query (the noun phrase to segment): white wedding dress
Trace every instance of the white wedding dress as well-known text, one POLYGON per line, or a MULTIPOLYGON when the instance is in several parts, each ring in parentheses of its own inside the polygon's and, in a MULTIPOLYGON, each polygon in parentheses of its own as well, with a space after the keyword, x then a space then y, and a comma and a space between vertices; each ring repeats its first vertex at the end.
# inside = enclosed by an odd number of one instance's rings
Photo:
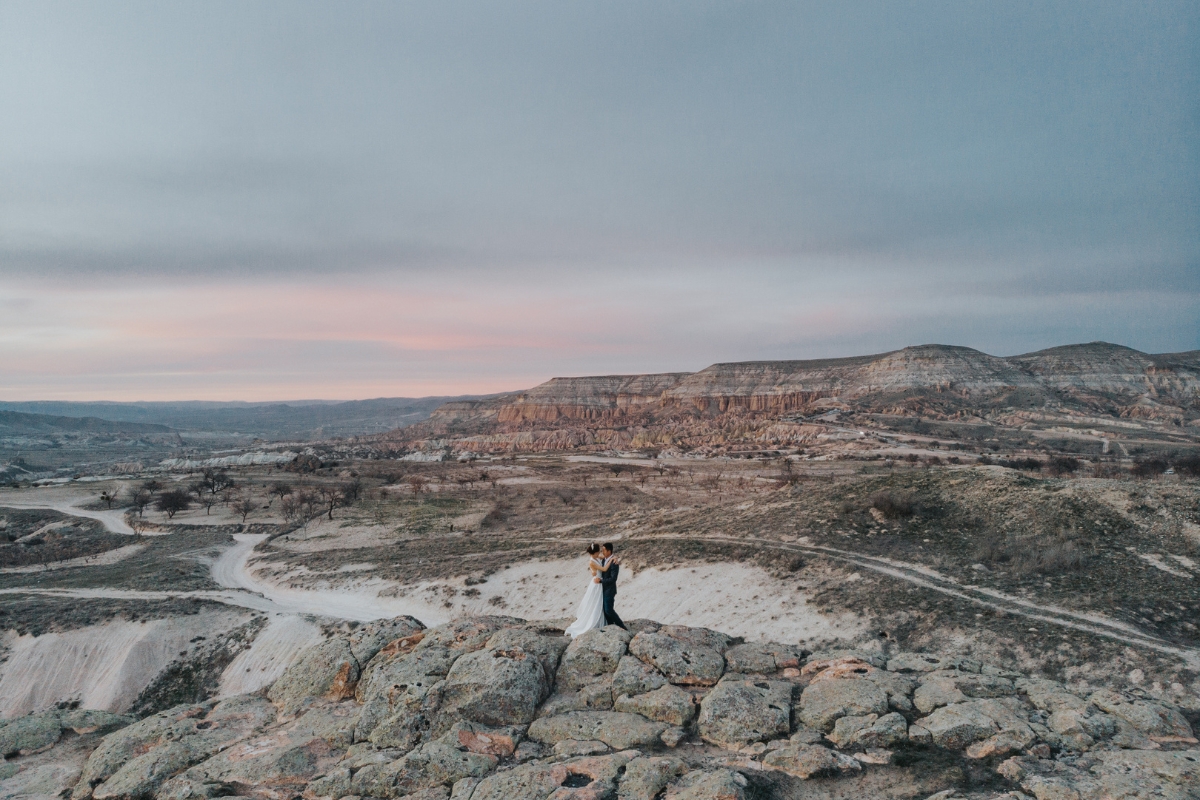
MULTIPOLYGON (((594 581, 589 568, 588 586, 577 610, 577 619, 565 632, 573 638, 593 628, 604 627, 603 600, 602 585, 594 581)), ((603 566, 602 562, 593 559, 590 563, 598 566, 603 566)))

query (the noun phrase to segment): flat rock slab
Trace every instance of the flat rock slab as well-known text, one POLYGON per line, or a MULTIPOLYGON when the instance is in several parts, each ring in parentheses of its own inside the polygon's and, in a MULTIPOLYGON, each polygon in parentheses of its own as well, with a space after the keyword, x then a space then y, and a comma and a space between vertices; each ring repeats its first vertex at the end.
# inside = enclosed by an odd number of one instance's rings
POLYGON ((562 656, 557 673, 557 686, 560 691, 575 690, 594 683, 602 676, 615 672, 632 636, 629 632, 613 625, 604 628, 590 630, 573 639, 562 656))
POLYGON ((551 745, 567 739, 582 740, 598 740, 618 750, 655 744, 666 729, 667 725, 649 720, 639 715, 630 713, 597 711, 599 712, 574 712, 552 717, 544 717, 534 721, 529 728, 528 735, 530 739, 551 745))
POLYGON ((844 716, 865 716, 871 714, 882 716, 888 709, 888 694, 884 688, 870 680, 852 678, 814 681, 804 689, 800 699, 801 711, 800 718, 806 726, 827 732, 831 731, 837 719, 844 716))
POLYGON ((673 685, 665 685, 653 691, 631 697, 627 696, 620 696, 614 705, 614 710, 639 714, 649 719, 678 727, 687 727, 696 717, 698 710, 692 694, 673 685))
POLYGON ((719 680, 725 669, 725 658, 717 649, 681 640, 661 633, 640 633, 629 642, 629 652, 653 666, 673 684, 707 686, 715 684, 719 680))

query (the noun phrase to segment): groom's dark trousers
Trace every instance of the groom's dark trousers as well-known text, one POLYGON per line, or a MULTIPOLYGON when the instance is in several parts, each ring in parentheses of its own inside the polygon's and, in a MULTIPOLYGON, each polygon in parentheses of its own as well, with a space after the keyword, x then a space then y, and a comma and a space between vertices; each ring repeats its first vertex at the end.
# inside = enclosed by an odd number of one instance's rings
POLYGON ((615 597, 617 592, 617 580, 619 572, 619 564, 614 564, 605 572, 601 574, 603 609, 606 625, 616 625, 623 628, 627 628, 614 608, 615 597))

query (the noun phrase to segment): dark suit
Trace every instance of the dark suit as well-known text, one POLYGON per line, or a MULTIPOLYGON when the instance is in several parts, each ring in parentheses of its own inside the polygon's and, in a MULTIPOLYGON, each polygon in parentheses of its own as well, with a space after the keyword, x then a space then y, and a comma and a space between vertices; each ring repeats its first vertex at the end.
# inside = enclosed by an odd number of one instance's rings
POLYGON ((614 608, 615 597, 617 592, 617 581, 620 569, 619 564, 612 564, 606 572, 600 573, 603 599, 603 609, 606 625, 616 625, 622 628, 627 628, 614 608))

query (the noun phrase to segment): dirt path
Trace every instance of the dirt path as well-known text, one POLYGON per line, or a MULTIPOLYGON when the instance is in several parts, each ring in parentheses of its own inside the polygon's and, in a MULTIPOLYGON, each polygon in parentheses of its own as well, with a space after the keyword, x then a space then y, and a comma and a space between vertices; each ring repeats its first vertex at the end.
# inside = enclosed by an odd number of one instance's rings
POLYGON ((901 580, 987 608, 1045 623, 1106 637, 1137 647, 1143 647, 1181 657, 1194 669, 1200 669, 1200 650, 1177 646, 1125 623, 1107 618, 1100 614, 1071 611, 1051 604, 1041 604, 985 587, 962 584, 927 567, 820 545, 784 542, 753 537, 695 536, 647 536, 638 539, 655 538, 696 539, 744 544, 748 542, 766 549, 818 555, 901 580))
POLYGON ((88 501, 93 496, 62 496, 62 491, 56 492, 52 489, 24 493, 20 496, 9 493, 0 496, 0 508, 53 510, 67 515, 98 520, 111 532, 126 535, 132 535, 136 533, 125 520, 125 509, 97 510, 84 509, 79 506, 88 501))

